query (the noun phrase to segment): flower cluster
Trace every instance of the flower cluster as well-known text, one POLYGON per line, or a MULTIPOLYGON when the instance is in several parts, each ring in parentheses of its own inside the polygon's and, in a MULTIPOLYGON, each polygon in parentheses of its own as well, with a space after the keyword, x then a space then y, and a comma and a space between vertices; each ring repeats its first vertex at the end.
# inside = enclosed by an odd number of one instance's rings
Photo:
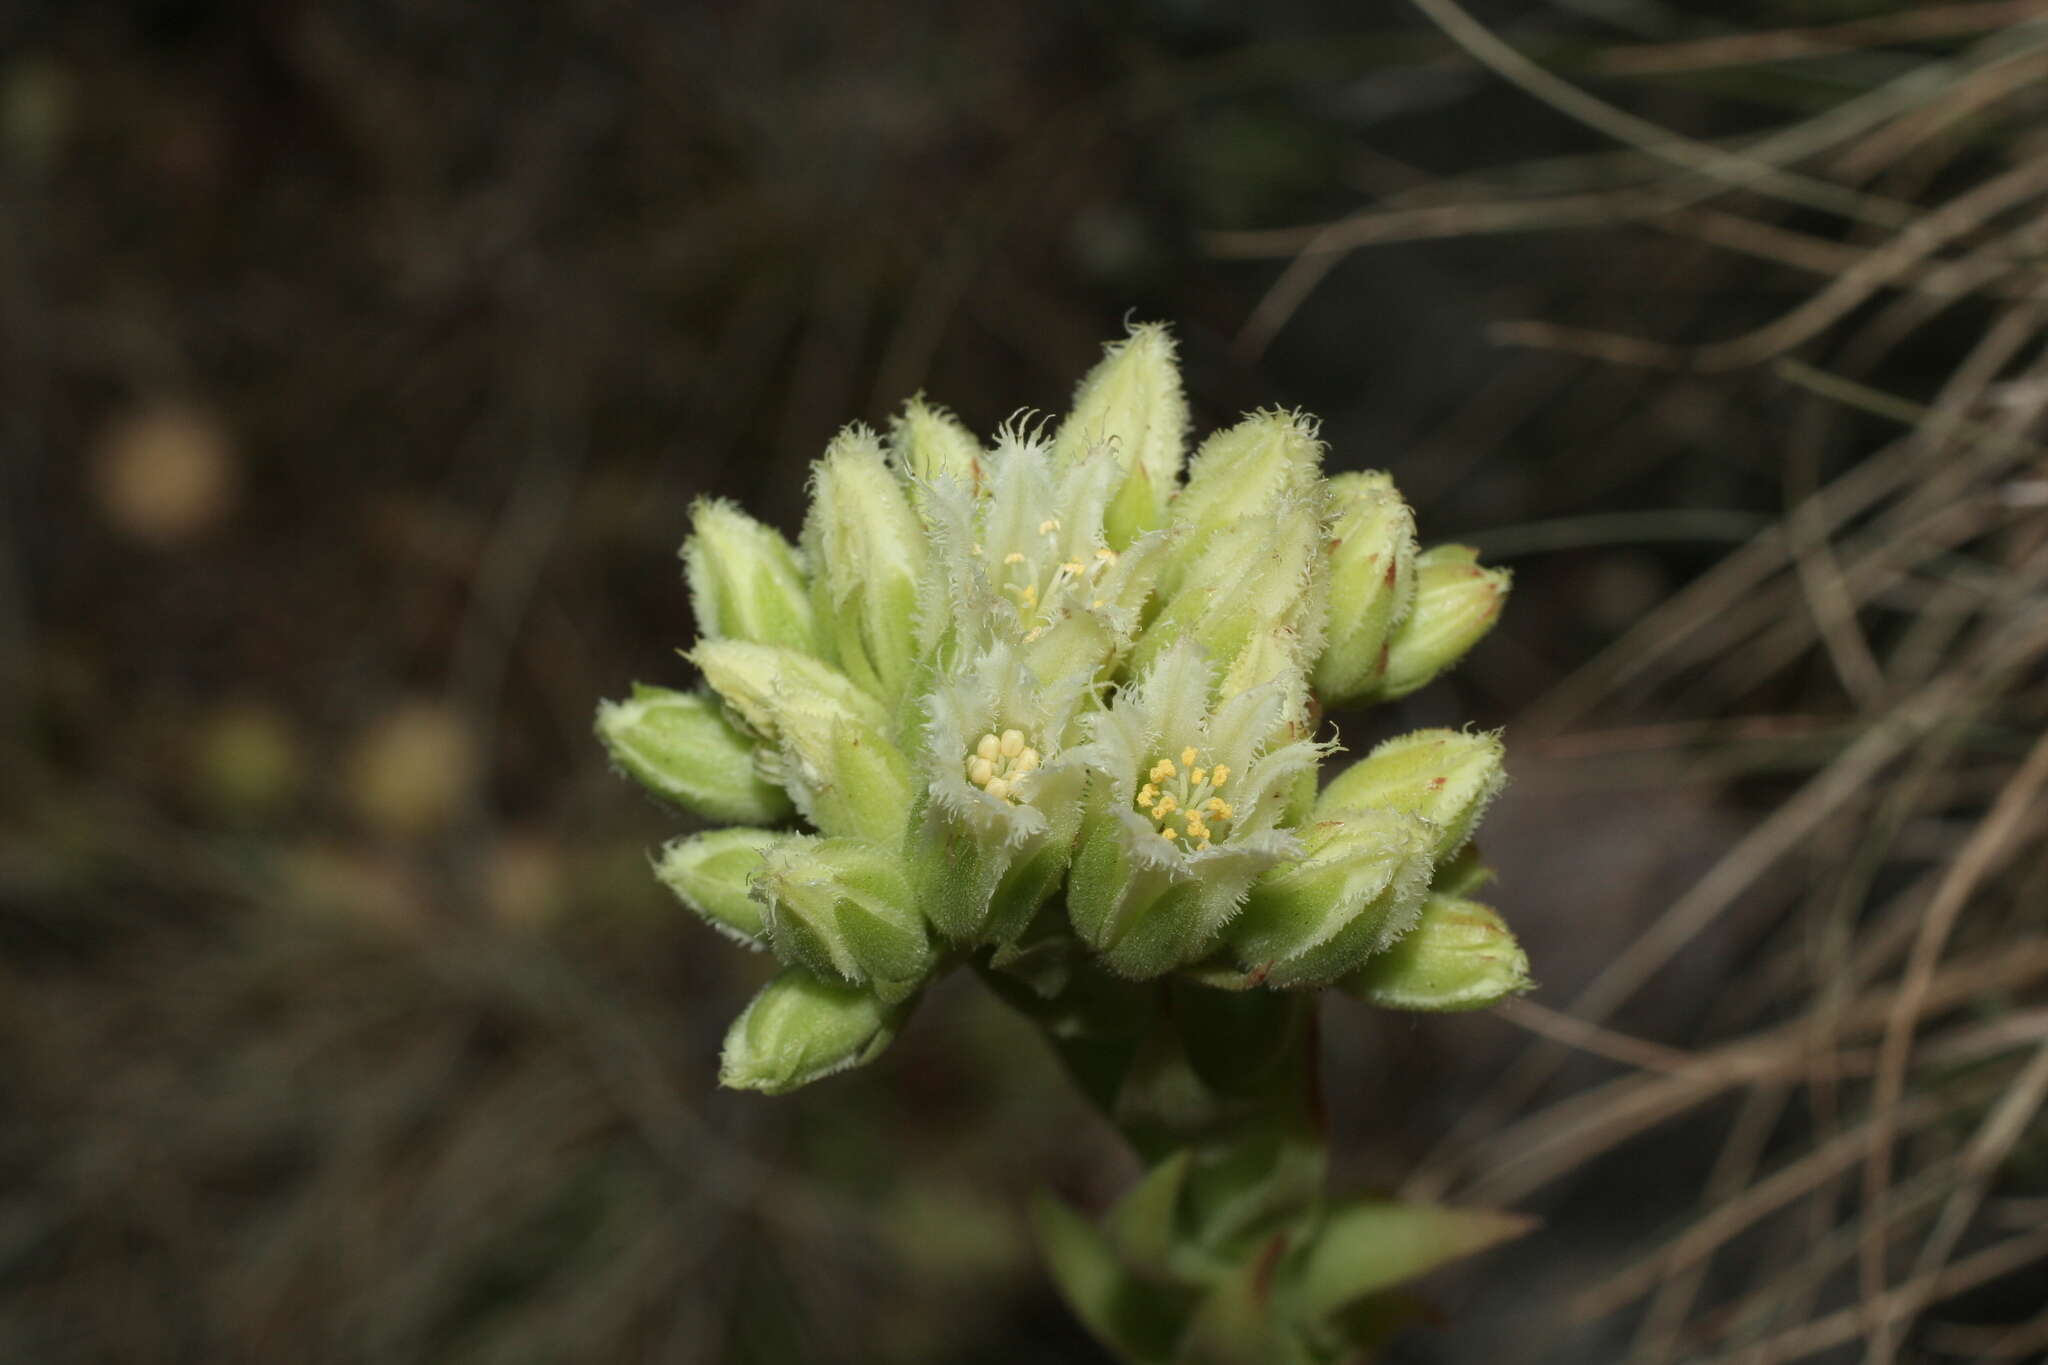
POLYGON ((797 544, 725 502, 700 501, 682 554, 701 639, 688 656, 704 679, 694 692, 644 686, 599 710, 598 731, 618 766, 662 797, 723 827, 666 846, 657 874, 712 926, 784 964, 731 1030, 722 1073, 727 1085, 781 1091, 874 1057, 934 972, 962 960, 1001 963, 1056 943, 1086 965, 1138 981, 1175 973, 1230 990, 1336 986, 1396 1008, 1470 1008, 1525 986, 1525 961, 1495 914, 1463 897, 1485 877, 1467 841, 1502 779, 1501 746, 1493 735, 1433 729, 1387 741, 1322 786, 1325 711, 1400 698, 1454 663, 1496 620, 1509 582, 1463 546, 1418 547, 1412 514, 1384 473, 1324 475, 1316 423, 1298 412, 1258 411, 1186 453, 1188 413, 1169 333, 1142 325, 1108 348, 1060 423, 1014 420, 985 445, 945 410, 912 399, 885 437, 857 425, 841 433, 815 467, 810 510, 797 544))

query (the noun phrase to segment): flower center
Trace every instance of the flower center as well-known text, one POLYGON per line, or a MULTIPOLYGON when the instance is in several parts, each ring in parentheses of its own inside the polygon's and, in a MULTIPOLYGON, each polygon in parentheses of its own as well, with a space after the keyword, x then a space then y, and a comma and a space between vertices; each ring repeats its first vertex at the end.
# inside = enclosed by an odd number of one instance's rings
POLYGON ((985 733, 965 759, 966 774, 970 782, 998 800, 1014 804, 1018 796, 1017 789, 1020 779, 1040 766, 1041 758, 1037 750, 1027 744, 1021 730, 1005 729, 1001 734, 985 733))
MULTIPOLYGON (((1117 561, 1117 553, 1105 547, 1062 557, 1060 520, 1048 517, 1036 527, 1042 546, 1034 545, 1031 554, 1019 549, 1008 552, 994 568, 998 589, 1013 601, 1021 622, 1030 628, 1027 640, 1034 640, 1063 616, 1069 597, 1082 597, 1089 608, 1099 608, 1106 604, 1097 589, 1102 578, 1117 561)), ((981 546, 975 545, 973 553, 982 554, 981 546)))
POLYGON ((1147 772, 1147 780, 1137 793, 1136 804, 1156 825, 1160 837, 1192 851, 1209 848, 1214 838, 1227 837, 1223 829, 1234 817, 1234 808, 1220 796, 1232 773, 1227 765, 1202 766, 1200 751, 1191 745, 1181 750, 1178 760, 1163 755, 1147 772))

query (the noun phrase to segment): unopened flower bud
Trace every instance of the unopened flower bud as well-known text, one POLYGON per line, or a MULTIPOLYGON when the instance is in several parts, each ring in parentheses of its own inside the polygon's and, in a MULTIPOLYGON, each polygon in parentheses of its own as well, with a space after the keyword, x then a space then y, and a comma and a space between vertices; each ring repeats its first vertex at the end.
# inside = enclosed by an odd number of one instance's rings
POLYGON ((1472 901, 1432 893, 1425 902, 1417 926, 1385 952, 1370 959, 1340 984, 1346 992, 1371 1004, 1394 1009, 1441 1012, 1480 1009, 1532 987, 1526 955, 1495 910, 1472 901))
POLYGON ((1439 545, 1421 553, 1416 560, 1416 591, 1413 609, 1389 638, 1386 671, 1373 695, 1380 700, 1394 700, 1418 689, 1455 663, 1490 630, 1498 618, 1511 584, 1509 571, 1480 567, 1476 550, 1462 545, 1439 545))
POLYGON ((797 836, 787 836, 767 850, 751 887, 764 908, 769 940, 782 960, 822 976, 834 976, 870 986, 889 999, 901 998, 919 983, 933 962, 923 921, 914 907, 907 871, 896 852, 856 839, 797 836))
POLYGON ((1317 478, 1323 451, 1315 422, 1303 414, 1270 410, 1251 414, 1236 425, 1211 435, 1191 460, 1187 482, 1172 506, 1171 523, 1195 544, 1242 517, 1267 512, 1284 499, 1299 499, 1317 478))
POLYGON ((770 825, 791 815, 790 798, 758 772, 756 745, 732 726, 715 701, 702 695, 637 684, 628 700, 600 704, 596 730, 618 767, 659 796, 708 819, 770 825))
POLYGON ((1079 384, 1070 414, 1055 437, 1055 458, 1071 463, 1092 450, 1108 447, 1114 451, 1122 472, 1102 522, 1111 549, 1121 551, 1144 533, 1166 524, 1168 504, 1176 489, 1184 456, 1188 417, 1172 336, 1163 324, 1140 324, 1122 341, 1107 345, 1103 358, 1079 384))
POLYGON ((817 653, 819 645, 810 588, 794 549, 781 534, 722 500, 702 499, 693 507, 693 532, 681 550, 699 632, 704 639, 729 638, 817 653))
POLYGON ((1342 474, 1329 480, 1333 506, 1329 546, 1329 621, 1325 648, 1313 671, 1316 692, 1327 705, 1341 705, 1368 694, 1385 674, 1390 637, 1414 606, 1417 550, 1412 513, 1384 473, 1342 474))
POLYGON ((921 395, 908 400, 902 413, 892 420, 887 447, 899 470, 916 482, 928 483, 943 479, 955 480, 973 489, 979 489, 985 480, 984 453, 976 437, 948 410, 928 404, 921 395))
POLYGON ((656 864, 656 876, 715 930, 751 947, 767 948, 766 926, 761 907, 750 895, 750 880, 761 867, 764 850, 785 836, 770 830, 739 827, 716 830, 666 844, 656 864))
POLYGON ((1244 909, 1230 925, 1226 935, 1238 960, 1247 972, 1274 989, 1321 985, 1344 975, 1411 929, 1428 888, 1435 831, 1416 816, 1389 810, 1356 810, 1297 830, 1307 849, 1303 860, 1283 864, 1255 883, 1244 909))
POLYGON ((892 1041, 907 1007, 885 1004, 872 990, 821 980, 801 968, 790 968, 769 982, 731 1025, 725 1040, 719 1080, 725 1087, 780 1094, 874 1060, 892 1041))
POLYGON ((1349 810, 1380 809, 1409 812, 1428 821, 1435 834, 1434 857, 1447 858, 1465 844, 1488 804, 1504 784, 1503 745, 1496 734, 1426 728, 1385 741, 1326 785, 1314 809, 1318 819, 1334 818, 1349 810))
POLYGON ((894 701, 910 680, 917 657, 916 619, 919 584, 926 562, 926 535, 874 433, 855 425, 835 438, 815 468, 812 506, 802 535, 812 569, 814 598, 822 632, 844 673, 875 697, 894 701))
POLYGON ((745 724, 773 747, 762 761, 812 823, 828 834, 864 836, 891 843, 900 835, 910 799, 909 770, 904 756, 886 736, 886 716, 880 703, 837 670, 815 658, 788 649, 730 641, 702 643, 691 655, 711 686, 745 724))
POLYGON ((1218 668, 1219 699, 1272 680, 1288 669, 1304 673, 1321 641, 1326 608, 1320 559, 1321 529, 1317 514, 1305 500, 1287 500, 1267 512, 1240 518, 1183 550, 1191 555, 1179 586, 1134 648, 1128 667, 1133 674, 1144 670, 1182 638, 1198 643, 1218 668), (1247 650, 1258 651, 1245 668, 1234 667, 1247 650))

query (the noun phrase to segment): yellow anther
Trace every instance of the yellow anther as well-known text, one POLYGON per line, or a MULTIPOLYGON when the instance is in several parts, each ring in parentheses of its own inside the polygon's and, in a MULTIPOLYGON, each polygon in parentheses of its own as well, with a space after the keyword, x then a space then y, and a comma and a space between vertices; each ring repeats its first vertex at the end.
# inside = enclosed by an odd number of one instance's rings
POLYGON ((1004 731, 1000 736, 999 749, 1002 756, 1008 758, 1016 758, 1025 747, 1024 737, 1019 730, 1012 728, 1004 731))
POLYGON ((1179 837, 1179 833, 1174 827, 1170 826, 1162 826, 1159 832, 1161 838, 1168 841, 1173 841, 1179 837))
POLYGON ((1080 560, 1070 560, 1061 565, 1062 571, 1070 576, 1077 577, 1084 573, 1086 567, 1080 560))
POLYGON ((1022 563, 1026 561, 1026 556, 1021 552, 1014 552, 1014 551, 1004 556, 1003 563, 1006 565, 1022 563))
POLYGON ((985 733, 977 743, 975 751, 979 757, 993 762, 1000 754, 999 740, 994 733, 985 733))
POLYGON ((1107 547, 1095 549, 1094 556, 1097 560, 1106 564, 1115 562, 1118 557, 1116 552, 1107 547))
POLYGON ((975 785, 985 787, 994 776, 994 764, 988 759, 977 755, 968 763, 968 776, 975 785))
POLYGON ((1161 782, 1175 775, 1178 770, 1172 760, 1163 757, 1153 767, 1148 774, 1149 779, 1154 783, 1161 782))
POLYGON ((1138 792, 1136 800, 1139 807, 1150 810, 1158 798, 1158 791, 1155 785, 1148 782, 1138 792))
POLYGON ((1184 766, 1191 767, 1196 763, 1198 756, 1198 750, 1191 746, 1183 749, 1180 758, 1180 763, 1184 766))
POLYGON ((1024 637, 1025 643, 1034 643, 1045 634, 1044 627, 1033 627, 1024 637))
POLYGON ((1189 774, 1189 781, 1192 786, 1199 786, 1206 781, 1208 774, 1207 770, 1201 767, 1194 767, 1189 774))
POLYGON ((1019 775, 1036 770, 1040 765, 1041 760, 1039 754, 1034 748, 1026 747, 1016 758, 1012 765, 1013 775, 1019 775))
POLYGON ((1211 846, 1211 842, 1209 838, 1205 836, 1198 839, 1196 846, 1198 850, 1206 850, 1211 846))
POLYGON ((1153 811, 1156 818, 1164 818, 1180 807, 1174 794, 1169 792, 1160 796, 1153 811))
POLYGON ((1040 523, 1038 527, 1039 534, 1049 534, 1058 530, 1060 526, 1058 519, 1054 518, 1048 518, 1040 523))
POLYGON ((1210 783, 1213 788, 1220 791, 1225 785, 1231 771, 1227 765, 1217 764, 1210 772, 1210 783))
POLYGON ((1007 800, 1011 792, 1011 784, 1002 777, 993 777, 982 786, 987 794, 1000 800, 1007 800))
POLYGON ((971 545, 970 552, 971 556, 980 557, 983 553, 983 548, 981 544, 977 542, 971 545))
POLYGON ((1207 837, 1210 832, 1207 826, 1201 822, 1199 815, 1190 813, 1186 828, 1188 837, 1196 839, 1207 837))
POLYGON ((1234 818, 1234 808, 1228 803, 1218 798, 1212 797, 1205 803, 1203 808, 1213 817, 1222 820, 1230 820, 1234 818))
POLYGON ((1091 601, 1090 605, 1091 609, 1101 609, 1105 604, 1104 599, 1096 598, 1091 601))

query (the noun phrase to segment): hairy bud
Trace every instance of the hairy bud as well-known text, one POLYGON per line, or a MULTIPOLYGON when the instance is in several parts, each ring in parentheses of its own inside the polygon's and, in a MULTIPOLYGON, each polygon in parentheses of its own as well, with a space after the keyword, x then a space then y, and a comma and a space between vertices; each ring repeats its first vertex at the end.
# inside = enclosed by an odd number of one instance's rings
POLYGON ((1389 638, 1386 670, 1374 695, 1381 700, 1396 699, 1421 688, 1460 659, 1495 625, 1510 587, 1511 575, 1506 569, 1487 569, 1477 564, 1477 550, 1461 545, 1439 545, 1424 552, 1416 559, 1416 591, 1413 609, 1389 638))
POLYGON ((1532 987, 1527 957, 1499 915, 1490 907, 1471 901, 1432 893, 1425 902, 1416 928, 1385 952, 1372 958, 1340 984, 1345 991, 1368 1003, 1394 1009, 1441 1012, 1481 1009, 1532 987))
POLYGON ((769 941, 783 960, 818 974, 870 985, 885 998, 900 998, 921 981, 933 961, 925 927, 914 906, 906 870, 896 853, 856 839, 797 836, 785 837, 767 850, 752 884, 754 897, 763 904, 769 941))
POLYGON ((1122 341, 1105 346, 1104 357, 1079 384, 1071 412, 1055 438, 1055 457, 1068 463, 1104 446, 1114 451, 1122 471, 1104 517, 1104 528, 1110 547, 1119 552, 1144 533, 1164 525, 1183 462, 1189 413, 1169 331, 1161 324, 1140 324, 1122 341))
POLYGON ((1503 746, 1497 735, 1430 728, 1389 739, 1335 778, 1323 791, 1315 807, 1317 818, 1334 818, 1350 810, 1377 809, 1409 812, 1430 823, 1435 836, 1434 857, 1448 858, 1467 841, 1486 806, 1504 785, 1503 746))
POLYGON ((836 437, 816 467, 812 506, 804 530, 804 544, 811 561, 816 609, 832 654, 846 674, 874 696, 890 701, 900 696, 910 680, 917 657, 916 619, 919 585, 927 559, 926 535, 874 433, 855 425, 836 437))
POLYGON ((800 968, 787 969, 769 982, 730 1026, 724 1045, 719 1081, 726 1087, 782 1094, 832 1074, 869 1063, 889 1045, 899 1027, 906 1007, 886 1005, 873 991, 821 980, 800 968))
POLYGON ((769 830, 733 827, 676 840, 664 847, 656 863, 656 876, 714 929, 750 947, 767 948, 767 930, 761 907, 750 895, 750 880, 761 867, 763 852, 785 835, 769 830))
POLYGON ((636 683, 630 699, 600 704, 595 725, 599 736, 617 766, 661 798, 709 819, 762 824, 784 820, 793 812, 787 795, 758 772, 755 744, 731 725, 714 700, 700 695, 636 683))
POLYGON ((1416 816, 1390 810, 1356 810, 1301 829, 1305 858, 1279 866, 1254 885, 1243 912, 1230 925, 1226 935, 1241 966, 1275 989, 1319 985, 1335 980, 1411 929, 1428 888, 1435 831, 1416 816))
POLYGON ((1414 603, 1417 553, 1412 513, 1384 473, 1343 474, 1330 479, 1333 508, 1330 528, 1328 629, 1325 646, 1313 672, 1316 692, 1327 705, 1341 705, 1370 695, 1385 673, 1391 635, 1409 616, 1414 603))
POLYGON ((793 546, 778 532, 721 500, 701 499, 693 509, 693 531, 681 551, 699 630, 705 639, 735 639, 816 653, 820 648, 810 590, 793 546))

